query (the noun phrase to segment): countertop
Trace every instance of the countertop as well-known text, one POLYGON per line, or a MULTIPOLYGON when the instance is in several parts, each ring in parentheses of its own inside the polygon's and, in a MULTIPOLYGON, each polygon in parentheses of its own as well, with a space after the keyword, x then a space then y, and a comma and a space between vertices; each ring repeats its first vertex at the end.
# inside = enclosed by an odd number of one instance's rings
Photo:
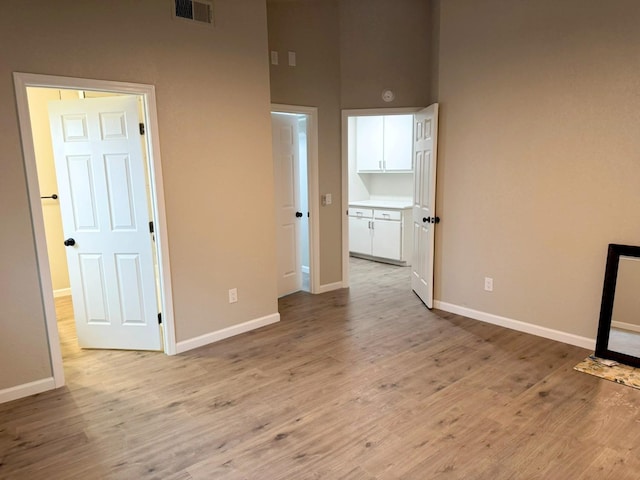
POLYGON ((407 200, 361 200, 359 201, 353 201, 349 202, 349 206, 359 207, 376 208, 401 209, 407 209, 412 207, 411 201, 407 200))

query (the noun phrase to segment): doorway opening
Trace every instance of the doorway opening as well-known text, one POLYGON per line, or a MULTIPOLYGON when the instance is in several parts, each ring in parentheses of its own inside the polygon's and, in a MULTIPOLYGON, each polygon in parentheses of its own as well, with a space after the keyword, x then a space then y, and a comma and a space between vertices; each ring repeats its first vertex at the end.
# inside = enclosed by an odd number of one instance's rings
POLYGON ((286 105, 273 105, 271 114, 274 167, 274 178, 276 197, 277 260, 278 264, 278 296, 281 297, 301 290, 311 293, 319 293, 318 223, 317 166, 317 108, 286 105))
POLYGON ((438 106, 435 104, 425 109, 414 108, 345 110, 342 116, 342 164, 343 184, 342 191, 344 212, 342 245, 343 259, 343 287, 349 287, 349 257, 358 257, 373 261, 407 267, 407 278, 416 294, 431 309, 433 301, 434 226, 440 220, 435 214, 435 181, 437 150, 437 118, 438 106))
POLYGON ((16 73, 14 78, 42 294, 55 388, 65 384, 54 298, 73 294, 74 317, 84 319, 76 326, 81 345, 90 348, 109 348, 162 350, 169 355, 176 354, 167 239, 158 137, 154 87, 149 85, 16 73), (113 335, 118 343, 105 346, 100 343, 104 335, 113 335), (149 332, 158 338, 149 343, 149 332))

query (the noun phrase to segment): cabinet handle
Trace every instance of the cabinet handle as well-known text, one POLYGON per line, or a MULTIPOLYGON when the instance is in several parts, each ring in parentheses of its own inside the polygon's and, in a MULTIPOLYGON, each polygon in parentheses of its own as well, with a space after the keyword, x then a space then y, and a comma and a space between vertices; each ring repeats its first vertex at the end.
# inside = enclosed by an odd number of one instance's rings
POLYGON ((373 220, 372 222, 371 220, 370 225, 371 230, 374 230, 374 226, 375 222, 373 220))

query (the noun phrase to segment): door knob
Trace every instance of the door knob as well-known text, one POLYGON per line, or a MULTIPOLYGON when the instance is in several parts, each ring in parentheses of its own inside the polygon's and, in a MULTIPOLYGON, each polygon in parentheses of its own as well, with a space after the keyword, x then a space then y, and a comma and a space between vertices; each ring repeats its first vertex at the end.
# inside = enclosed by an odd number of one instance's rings
POLYGON ((64 245, 67 246, 74 246, 76 243, 74 239, 73 238, 69 238, 65 240, 64 241, 64 245))
POLYGON ((297 211, 295 215, 299 218, 303 216, 303 213, 298 211, 297 211))
POLYGON ((426 223, 430 223, 430 217, 423 217, 422 221, 426 223))

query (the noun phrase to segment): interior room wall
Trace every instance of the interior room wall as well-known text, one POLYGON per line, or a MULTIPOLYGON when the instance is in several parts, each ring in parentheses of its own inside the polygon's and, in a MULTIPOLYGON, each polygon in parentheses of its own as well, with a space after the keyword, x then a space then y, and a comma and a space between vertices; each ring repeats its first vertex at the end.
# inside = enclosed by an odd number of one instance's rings
MULTIPOLYGON (((41 196, 48 196, 58 192, 57 181, 53 153, 48 111, 48 102, 54 100, 60 100, 62 94, 68 93, 56 89, 34 88, 28 88, 28 98, 39 184, 41 196)), ((63 244, 64 237, 59 199, 42 199, 42 208, 51 277, 54 292, 61 294, 69 294, 70 287, 65 248, 63 244)))
POLYGON ((332 193, 333 204, 320 207, 320 284, 325 285, 341 281, 341 223, 342 219, 341 196, 340 104, 339 14, 338 0, 314 0, 299 2, 268 0, 269 50, 279 52, 279 65, 271 65, 270 71, 271 89, 271 100, 275 103, 318 107, 318 134, 319 194, 332 193), (291 68, 287 63, 287 51, 296 51, 297 66, 291 68))
POLYGON ((183 341, 277 312, 274 213, 268 208, 255 217, 256 204, 273 204, 272 176, 266 9, 264 0, 216 3, 216 25, 212 28, 173 19, 168 3, 146 0, 137 2, 89 0, 84 2, 34 0, 6 11, 0 17, 0 41, 6 46, 0 64, 0 130, 1 160, 0 191, 11 201, 0 202, 3 227, 0 237, 0 268, 3 273, 0 294, 0 364, 11 368, 0 368, 0 390, 49 377, 51 372, 19 131, 12 72, 25 72, 153 84, 156 89, 177 340, 183 341), (228 289, 238 287, 239 303, 228 304, 228 289))
POLYGON ((348 182, 348 189, 349 201, 369 200, 371 196, 369 190, 369 174, 358 174, 356 160, 356 117, 348 117, 348 126, 347 130, 348 140, 347 148, 348 148, 347 158, 348 166, 347 170, 349 175, 348 182))
POLYGON ((390 200, 406 200, 411 201, 413 192, 413 173, 376 173, 374 174, 368 174, 369 178, 369 192, 372 199, 381 200, 389 199, 390 200))
POLYGON ((279 51, 280 65, 270 67, 272 102, 315 106, 319 108, 319 157, 320 193, 333 193, 333 205, 321 208, 320 227, 320 265, 321 285, 341 281, 341 228, 342 223, 341 196, 341 109, 382 107, 427 106, 430 97, 429 72, 429 60, 431 45, 429 30, 431 0, 307 0, 301 3, 284 0, 268 0, 269 50, 279 51), (392 88, 397 95, 393 103, 386 103, 380 98, 383 88, 392 88), (286 66, 287 50, 297 51, 297 67, 286 66))
POLYGON ((435 297, 444 302, 594 339, 596 334, 608 243, 640 244, 640 224, 637 220, 640 201, 640 136, 638 132, 640 49, 640 8, 634 0, 603 2, 596 0, 533 0, 514 2, 510 0, 484 0, 480 9, 476 0, 440 1, 439 91, 440 119, 437 209, 442 220, 436 231, 435 297), (494 292, 483 291, 484 276, 494 278, 494 292))
POLYGON ((340 56, 341 108, 348 109, 383 107, 413 107, 428 106, 430 87, 430 1, 420 0, 340 0, 340 56), (381 98, 382 91, 388 88, 393 90, 396 96, 394 102, 386 103, 381 98))

